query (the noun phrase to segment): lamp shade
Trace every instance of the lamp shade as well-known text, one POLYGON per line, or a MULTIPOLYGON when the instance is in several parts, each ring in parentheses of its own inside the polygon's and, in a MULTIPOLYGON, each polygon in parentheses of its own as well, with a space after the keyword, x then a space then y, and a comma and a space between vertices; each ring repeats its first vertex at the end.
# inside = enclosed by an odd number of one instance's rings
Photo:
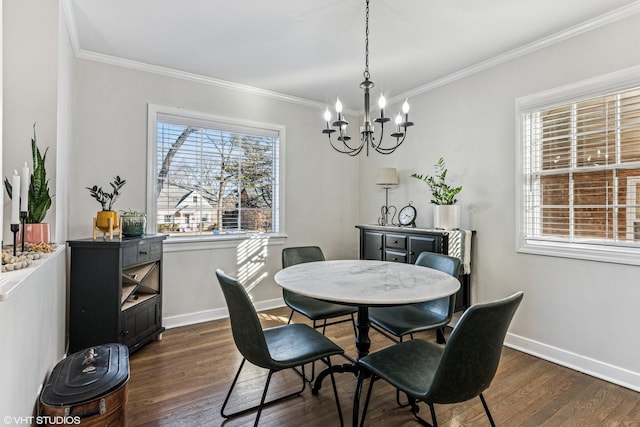
POLYGON ((377 173, 376 180, 377 185, 387 186, 394 185, 398 185, 398 174, 396 168, 379 168, 377 173))

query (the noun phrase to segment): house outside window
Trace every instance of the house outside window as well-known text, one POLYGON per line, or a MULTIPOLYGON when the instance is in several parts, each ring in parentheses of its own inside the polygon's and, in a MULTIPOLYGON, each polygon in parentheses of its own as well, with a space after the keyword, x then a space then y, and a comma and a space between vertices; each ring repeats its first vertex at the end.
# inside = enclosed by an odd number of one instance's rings
POLYGON ((152 222, 158 232, 167 233, 171 237, 188 237, 193 238, 222 236, 230 234, 274 234, 279 232, 280 223, 279 218, 279 150, 284 127, 219 117, 172 108, 149 105, 149 167, 153 172, 154 179, 147 191, 154 197, 148 197, 148 211, 153 211, 152 222))
POLYGON ((519 130, 517 210, 518 214, 517 249, 522 252, 633 264, 640 264, 640 125, 640 72, 634 70, 596 79, 567 88, 519 99, 516 104, 519 130))

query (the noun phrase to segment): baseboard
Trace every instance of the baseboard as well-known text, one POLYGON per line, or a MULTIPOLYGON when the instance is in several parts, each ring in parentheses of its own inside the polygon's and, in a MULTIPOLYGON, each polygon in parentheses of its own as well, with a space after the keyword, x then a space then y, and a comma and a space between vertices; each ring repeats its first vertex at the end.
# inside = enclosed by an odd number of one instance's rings
POLYGON ((621 386, 636 391, 640 391, 640 373, 631 371, 578 354, 555 347, 514 334, 508 333, 504 345, 509 347, 554 363, 586 374, 621 386))
MULTIPOLYGON (((221 308, 179 315, 163 317, 163 326, 167 329, 195 324, 229 317, 228 316, 228 311, 226 307, 221 308)), ((285 305, 281 297, 272 300, 262 301, 255 303, 255 307, 257 311, 262 311, 282 307, 285 305)))

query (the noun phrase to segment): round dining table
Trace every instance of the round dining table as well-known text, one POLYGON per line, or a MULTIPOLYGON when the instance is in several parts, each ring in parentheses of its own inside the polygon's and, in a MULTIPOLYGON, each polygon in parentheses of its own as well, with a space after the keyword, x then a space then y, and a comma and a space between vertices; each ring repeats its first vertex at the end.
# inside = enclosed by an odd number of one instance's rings
MULTIPOLYGON (((370 324, 368 310, 372 306, 394 306, 435 300, 455 294, 460 288, 460 283, 457 278, 443 272, 426 267, 403 263, 369 260, 333 260, 303 263, 291 266, 281 270, 274 277, 277 284, 283 288, 302 295, 336 303, 358 306, 356 346, 358 358, 366 356, 369 352, 371 343, 369 337, 370 324)), ((337 372, 351 372, 361 374, 354 360, 354 364, 334 365, 332 371, 337 372)), ((329 372, 323 372, 318 375, 312 391, 318 393, 323 379, 329 372)), ((359 390, 357 390, 353 408, 357 408, 355 402, 359 401, 359 390)), ((354 412, 354 422, 357 422, 357 413, 354 412)))
POLYGON ((370 260, 334 260, 303 263, 291 266, 281 270, 274 277, 277 284, 290 291, 306 296, 341 304, 354 305, 358 307, 356 346, 359 358, 368 354, 370 346, 368 334, 370 325, 368 315, 368 308, 372 306, 393 306, 435 300, 452 295, 460 289, 460 282, 450 275, 434 269, 410 264, 370 260))

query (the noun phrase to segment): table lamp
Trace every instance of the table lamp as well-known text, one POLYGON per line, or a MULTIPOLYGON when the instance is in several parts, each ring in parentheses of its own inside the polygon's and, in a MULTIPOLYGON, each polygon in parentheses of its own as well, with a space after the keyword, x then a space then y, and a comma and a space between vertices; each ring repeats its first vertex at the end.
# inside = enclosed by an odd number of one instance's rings
POLYGON ((392 218, 395 216, 396 206, 389 206, 388 199, 388 191, 391 186, 398 185, 398 174, 396 168, 379 168, 376 177, 376 185, 384 186, 385 190, 385 205, 381 209, 381 216, 378 220, 379 225, 389 225, 389 219, 390 209, 393 208, 394 212, 392 218))

